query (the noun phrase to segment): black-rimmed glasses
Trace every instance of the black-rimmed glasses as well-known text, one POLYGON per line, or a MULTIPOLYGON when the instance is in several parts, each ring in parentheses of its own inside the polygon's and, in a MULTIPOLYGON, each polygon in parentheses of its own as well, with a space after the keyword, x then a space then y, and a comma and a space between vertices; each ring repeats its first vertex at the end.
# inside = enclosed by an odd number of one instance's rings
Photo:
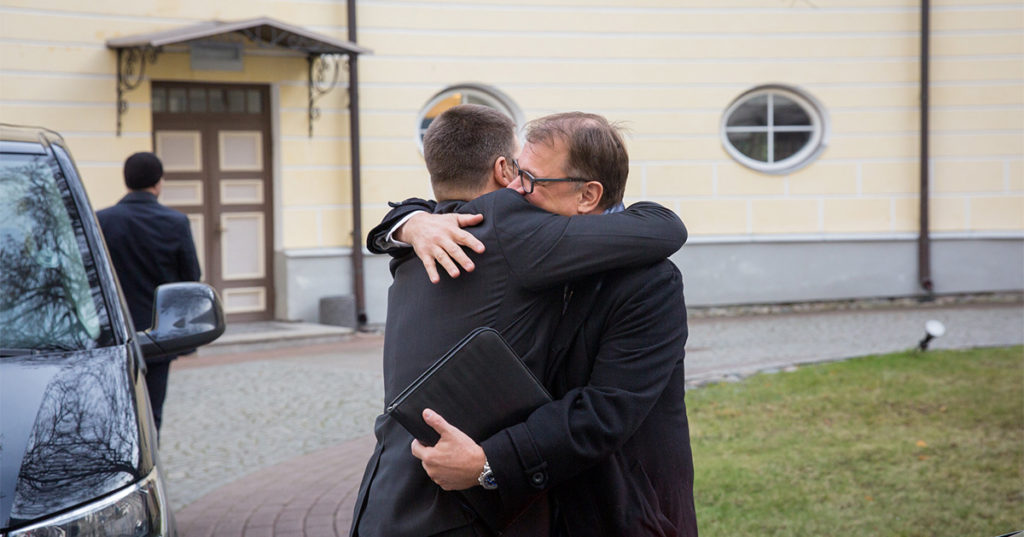
POLYGON ((565 178, 538 178, 529 172, 520 168, 517 159, 512 160, 514 168, 515 176, 521 180, 525 194, 531 194, 534 190, 534 184, 540 182, 579 182, 584 183, 589 181, 587 179, 567 177, 565 178))

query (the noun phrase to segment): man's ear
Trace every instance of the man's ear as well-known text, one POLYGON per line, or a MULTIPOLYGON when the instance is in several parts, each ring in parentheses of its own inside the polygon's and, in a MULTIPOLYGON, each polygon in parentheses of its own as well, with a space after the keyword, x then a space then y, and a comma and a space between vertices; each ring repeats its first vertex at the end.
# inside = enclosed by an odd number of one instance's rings
POLYGON ((588 181, 582 185, 578 192, 577 207, 578 214, 590 214, 596 212, 603 195, 603 185, 597 181, 588 181))
POLYGON ((503 156, 499 156, 495 161, 492 170, 492 180, 501 188, 506 188, 513 180, 512 166, 510 161, 503 156))

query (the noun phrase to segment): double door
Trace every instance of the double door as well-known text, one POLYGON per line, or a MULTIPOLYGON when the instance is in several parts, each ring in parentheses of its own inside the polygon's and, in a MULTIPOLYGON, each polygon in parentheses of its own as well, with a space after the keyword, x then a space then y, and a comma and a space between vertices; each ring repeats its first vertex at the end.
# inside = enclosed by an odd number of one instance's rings
POLYGON ((249 321, 270 319, 273 315, 272 232, 273 228, 269 94, 267 86, 155 82, 152 86, 154 151, 163 161, 165 184, 159 201, 186 214, 191 223, 204 280, 219 291, 229 321, 249 321))

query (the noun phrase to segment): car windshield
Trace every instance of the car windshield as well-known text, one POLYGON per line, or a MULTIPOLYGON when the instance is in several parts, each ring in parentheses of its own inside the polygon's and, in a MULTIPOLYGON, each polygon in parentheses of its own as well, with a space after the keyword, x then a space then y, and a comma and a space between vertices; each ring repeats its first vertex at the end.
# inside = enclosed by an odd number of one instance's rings
POLYGON ((47 155, 4 154, 0 161, 0 357, 61 350, 89 349, 110 344, 112 336, 99 282, 82 225, 66 181, 47 155))

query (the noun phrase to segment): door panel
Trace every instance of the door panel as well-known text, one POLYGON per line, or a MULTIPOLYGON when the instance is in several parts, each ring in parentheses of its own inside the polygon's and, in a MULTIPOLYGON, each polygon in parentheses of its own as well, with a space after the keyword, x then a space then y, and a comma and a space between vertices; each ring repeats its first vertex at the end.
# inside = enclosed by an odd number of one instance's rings
POLYGON ((263 171, 262 156, 262 133, 255 131, 218 131, 219 143, 219 169, 223 171, 263 171))
POLYGON ((205 282, 208 281, 205 261, 206 255, 206 236, 205 231, 204 214, 187 214, 189 221, 194 241, 198 259, 200 266, 203 270, 201 280, 205 282))
POLYGON ((160 201, 189 215, 203 269, 204 279, 220 292, 229 321, 270 319, 273 311, 272 206, 268 92, 266 86, 153 82, 153 105, 154 145, 165 166, 165 187, 160 201))
POLYGON ((168 181, 166 179, 161 195, 160 201, 166 205, 178 207, 187 206, 196 206, 201 207, 203 204, 203 181, 199 180, 180 180, 168 181))
POLYGON ((237 315, 242 314, 260 312, 266 309, 267 299, 267 293, 265 287, 237 287, 225 289, 223 295, 224 313, 237 315))
POLYGON ((263 234, 264 224, 264 213, 252 212, 233 212, 221 214, 222 260, 222 277, 226 280, 240 280, 259 279, 265 277, 265 255, 263 249, 265 238, 263 234))
POLYGON ((200 131, 167 131, 155 131, 155 141, 156 153, 161 159, 165 172, 202 172, 202 136, 200 131))
POLYGON ((262 204, 264 200, 263 196, 264 186, 264 181, 260 179, 228 179, 220 181, 220 195, 222 205, 253 204, 262 204))

